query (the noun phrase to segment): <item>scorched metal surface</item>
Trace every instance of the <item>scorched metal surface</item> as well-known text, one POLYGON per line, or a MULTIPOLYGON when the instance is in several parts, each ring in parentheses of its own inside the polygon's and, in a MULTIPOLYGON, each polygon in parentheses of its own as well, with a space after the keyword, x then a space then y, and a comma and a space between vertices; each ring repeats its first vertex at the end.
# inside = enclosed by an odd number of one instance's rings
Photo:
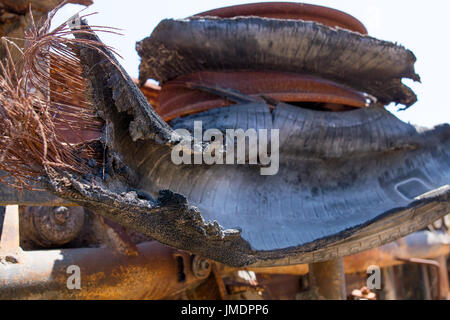
MULTIPOLYGON (((213 109, 173 120, 169 126, 155 111, 106 47, 95 48, 76 43, 76 50, 87 86, 87 95, 105 124, 101 142, 105 156, 103 165, 95 161, 87 175, 55 168, 44 167, 46 175, 39 179, 45 187, 56 195, 170 246, 237 267, 248 266, 259 267, 321 262, 353 254, 388 243, 421 229, 449 213, 450 160, 449 156, 450 128, 446 124, 431 130, 422 130, 402 122, 383 108, 386 103, 395 102, 409 106, 417 100, 415 94, 401 82, 403 78, 419 79, 414 70, 415 57, 412 52, 400 46, 346 30, 331 28, 315 22, 248 17, 224 18, 205 17, 180 20, 164 20, 153 34, 137 46, 142 58, 140 79, 143 84, 149 77, 164 82, 200 71, 263 70, 311 75, 331 81, 375 97, 368 107, 346 112, 323 112, 275 101, 268 102, 238 93, 242 98, 236 105, 213 109), (204 129, 280 129, 280 170, 276 176, 261 176, 259 165, 187 165, 175 166, 170 159, 171 151, 184 139, 173 130, 179 128, 192 129, 193 120, 202 120, 204 129)), ((77 39, 99 40, 84 21, 71 24, 84 31, 75 33, 77 39)), ((191 153, 198 154, 209 146, 204 143, 191 153)), ((228 91, 213 87, 226 96, 228 91)))

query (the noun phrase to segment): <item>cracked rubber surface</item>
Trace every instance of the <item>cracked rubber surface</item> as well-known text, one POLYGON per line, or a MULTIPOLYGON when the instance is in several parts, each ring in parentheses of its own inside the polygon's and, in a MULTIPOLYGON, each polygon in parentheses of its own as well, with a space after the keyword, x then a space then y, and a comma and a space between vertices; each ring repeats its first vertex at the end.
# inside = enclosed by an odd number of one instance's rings
POLYGON ((44 179, 46 187, 58 196, 77 203, 120 224, 149 236, 165 244, 233 266, 269 266, 319 262, 356 253, 388 243, 421 229, 449 213, 450 155, 450 128, 447 124, 428 131, 421 131, 400 121, 383 108, 375 106, 346 113, 333 113, 313 111, 283 104, 278 105, 272 113, 264 103, 245 104, 210 111, 174 121, 172 129, 157 115, 128 76, 124 76, 107 58, 92 50, 80 47, 80 56, 92 99, 106 123, 105 142, 108 149, 108 158, 105 178, 98 174, 80 178, 57 172, 44 179), (204 120, 204 128, 280 129, 280 173, 275 176, 261 176, 259 166, 174 166, 170 159, 171 150, 179 141, 171 136, 174 128, 192 128, 193 120, 204 120), (432 190, 438 190, 420 198, 416 198, 432 190))

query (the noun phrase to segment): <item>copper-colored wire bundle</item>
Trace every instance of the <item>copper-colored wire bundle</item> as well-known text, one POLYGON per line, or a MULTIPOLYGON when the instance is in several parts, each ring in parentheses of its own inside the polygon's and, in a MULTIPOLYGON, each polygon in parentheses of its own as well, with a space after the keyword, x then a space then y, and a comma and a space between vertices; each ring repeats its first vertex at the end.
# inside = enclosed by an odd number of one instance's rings
MULTIPOLYGON (((97 116, 95 108, 86 96, 86 82, 83 76, 82 67, 76 53, 79 46, 86 46, 100 51, 104 45, 95 41, 70 38, 75 32, 87 32, 82 30, 71 31, 66 22, 50 32, 50 23, 59 7, 50 13, 47 20, 38 28, 33 20, 32 27, 26 34, 26 49, 20 50, 22 54, 20 61, 14 62, 11 56, 9 46, 14 45, 10 40, 2 39, 8 54, 7 60, 0 64, 2 71, 0 78, 0 170, 6 173, 6 176, 0 176, 0 181, 11 182, 7 177, 13 177, 13 184, 17 186, 28 187, 28 179, 46 175, 49 168, 80 173, 88 172, 87 161, 98 156, 88 141, 101 136, 103 121, 97 116)), ((115 32, 108 28, 97 27, 95 31, 115 32)))

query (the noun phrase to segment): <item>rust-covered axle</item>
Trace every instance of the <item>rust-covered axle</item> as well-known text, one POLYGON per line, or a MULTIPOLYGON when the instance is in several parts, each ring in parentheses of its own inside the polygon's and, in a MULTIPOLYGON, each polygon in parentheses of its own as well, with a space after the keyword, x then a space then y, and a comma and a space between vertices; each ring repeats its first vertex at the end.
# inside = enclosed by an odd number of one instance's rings
MULTIPOLYGON (((204 282, 210 275, 214 264, 209 260, 167 247, 154 241, 139 244, 132 250, 119 250, 118 246, 114 247, 71 249, 40 251, 23 251, 19 246, 18 232, 19 228, 18 210, 17 206, 9 206, 6 211, 0 243, 0 299, 164 299, 193 288, 204 282), (79 287, 75 287, 78 280, 79 287)), ((449 239, 447 235, 423 231, 383 247, 352 256, 343 259, 344 272, 348 274, 367 271, 368 266, 374 264, 382 268, 403 263, 397 258, 410 259, 425 258, 429 259, 447 255, 449 251, 449 239)), ((278 274, 307 275, 310 270, 307 264, 287 267, 251 269, 257 274, 278 274)), ((221 278, 238 269, 215 263, 215 268, 221 278)), ((336 293, 341 298, 345 296, 337 283, 332 292, 327 291, 323 298, 334 298, 328 294, 336 293)), ((319 275, 325 271, 319 267, 334 264, 313 265, 321 270, 314 272, 317 281, 323 281, 323 277, 319 275)), ((330 272, 329 277, 338 276, 334 272, 330 272)))
POLYGON ((19 217, 18 206, 9 206, 6 210, 0 241, 0 299, 157 299, 161 299, 196 286, 208 277, 211 271, 211 263, 207 265, 203 259, 164 246, 156 242, 148 242, 138 245, 135 251, 122 251, 117 248, 89 248, 37 251, 23 251, 19 246, 19 217))
POLYGON ((46 251, 22 252, 15 256, 17 263, 4 262, 0 267, 1 271, 0 284, 0 299, 99 299, 103 300, 112 299, 161 299, 196 286, 205 278, 197 278, 191 270, 191 254, 183 254, 154 242, 138 244, 138 255, 130 256, 119 254, 108 248, 90 248, 46 251), (76 276, 74 270, 79 267, 81 289, 70 287, 76 276))

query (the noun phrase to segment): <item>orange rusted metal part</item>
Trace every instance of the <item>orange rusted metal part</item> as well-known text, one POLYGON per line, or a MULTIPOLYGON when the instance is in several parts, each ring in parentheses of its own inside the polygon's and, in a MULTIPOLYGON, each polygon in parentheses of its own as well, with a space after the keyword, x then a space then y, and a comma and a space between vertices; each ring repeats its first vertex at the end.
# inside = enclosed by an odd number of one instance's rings
POLYGON ((377 300, 376 295, 375 293, 372 293, 370 289, 366 287, 364 287, 360 290, 353 290, 351 295, 353 299, 358 300, 369 300, 374 301, 372 300, 377 300))
POLYGON ((372 264, 384 268, 402 264, 405 262, 398 259, 398 257, 405 259, 419 258, 428 259, 432 259, 441 256, 446 256, 450 253, 449 238, 443 234, 437 234, 429 232, 418 232, 407 237, 379 248, 374 249, 352 256, 344 258, 344 266, 347 273, 354 273, 366 271, 372 264))
POLYGON ((313 295, 315 299, 322 300, 346 300, 347 294, 346 295, 345 275, 342 258, 320 263, 310 264, 310 277, 313 290, 313 295))
MULTIPOLYGON (((72 249, 25 252, 19 249, 18 232, 18 208, 12 205, 6 211, 0 245, 0 299, 161 299, 173 296, 185 290, 193 288, 205 281, 213 271, 217 278, 238 270, 221 264, 212 264, 208 260, 193 256, 188 253, 172 249, 156 242, 148 242, 133 246, 133 250, 118 250, 123 245, 100 248, 72 249), (67 271, 70 266, 79 266, 81 273, 81 290, 69 290, 66 282, 70 276, 67 271)), ((396 257, 400 256, 406 259, 413 257, 424 257, 431 258, 448 255, 449 246, 442 241, 434 240, 430 242, 430 234, 416 233, 408 238, 416 246, 408 246, 408 242, 404 240, 358 255, 344 258, 344 270, 346 274, 360 272, 366 272, 368 265, 390 266, 403 263, 396 257), (426 243, 420 243, 424 239, 428 239, 426 243)), ((290 267, 278 268, 252 269, 255 273, 305 275, 309 273, 308 264, 290 267)), ((123 239, 118 232, 119 238, 123 239)))
POLYGON ((358 20, 352 16, 341 11, 320 6, 300 3, 276 2, 268 2, 264 3, 258 3, 239 5, 212 10, 195 15, 198 16, 214 16, 224 18, 230 18, 240 16, 254 16, 266 18, 285 19, 301 20, 318 22, 331 27, 339 27, 363 34, 368 34, 366 27, 358 20))
POLYGON ((441 299, 446 300, 450 300, 449 298, 450 298, 449 294, 450 292, 449 288, 450 284, 449 279, 449 272, 447 264, 448 255, 442 256, 437 258, 436 260, 440 265, 440 285, 439 283, 441 295, 441 299))
MULTIPOLYGON (((140 87, 141 92, 143 93, 147 100, 155 110, 159 110, 159 96, 161 92, 161 87, 155 84, 150 81, 148 81, 144 84, 145 85, 140 87)), ((139 86, 139 80, 135 79, 133 79, 134 83, 139 86)))
POLYGON ((146 242, 136 246, 136 253, 124 252, 115 247, 71 249, 40 251, 22 251, 19 246, 19 215, 18 206, 8 206, 6 211, 0 239, 0 299, 99 299, 103 300, 114 299, 161 299, 195 287, 207 278, 211 272, 210 268, 201 268, 206 260, 196 258, 201 262, 200 267, 193 268, 193 257, 188 253, 174 250, 156 242, 146 242), (71 289, 68 285, 71 267, 79 268, 80 283, 81 289, 71 289))
POLYGON ((293 275, 300 276, 307 275, 309 272, 309 266, 306 264, 301 264, 303 265, 298 265, 282 267, 264 268, 253 268, 249 270, 259 274, 278 275, 276 274, 285 275, 293 275))
POLYGON ((20 207, 20 233, 21 241, 26 239, 40 246, 38 247, 49 249, 61 247, 74 240, 81 233, 85 220, 85 213, 83 208, 79 207, 20 207))
POLYGON ((318 108, 331 111, 346 111, 352 108, 361 108, 367 106, 368 98, 365 94, 328 80, 308 75, 303 75, 271 71, 245 71, 219 72, 203 71, 180 77, 163 85, 159 98, 159 104, 154 108, 164 120, 169 121, 175 118, 206 111, 214 108, 227 106, 233 103, 226 99, 207 92, 189 88, 194 84, 230 89, 254 97, 269 97, 278 101, 290 103, 312 102, 318 104, 318 108))
POLYGON ((437 288, 437 293, 436 300, 441 300, 441 265, 438 261, 425 259, 411 258, 398 258, 398 260, 403 262, 406 263, 416 264, 424 266, 428 266, 434 268, 436 271, 436 275, 438 284, 436 288, 437 288))
MULTIPOLYGON (((379 248, 370 250, 354 255, 343 258, 345 274, 352 274, 367 271, 369 267, 374 265, 383 268, 399 265, 405 263, 397 258, 400 257, 405 259, 418 258, 422 258, 431 259, 443 256, 447 256, 450 252, 449 237, 443 234, 437 234, 429 232, 418 232, 407 237, 379 248)), ((265 268, 256 268, 251 270, 260 274, 276 274, 299 275, 306 275, 309 271, 308 265, 296 265, 296 266, 265 268)))
POLYGON ((137 246, 139 255, 133 256, 121 254, 110 248, 93 248, 24 252, 15 258, 20 262, 0 265, 0 299, 98 299, 102 300, 117 299, 162 299, 194 287, 204 281, 193 274, 190 267, 191 255, 174 250, 155 242, 147 242, 137 246), (71 275, 68 271, 70 266, 78 266, 80 270, 81 290, 72 290, 66 286, 71 275))
MULTIPOLYGON (((330 81, 308 75, 293 74, 271 71, 242 70, 238 71, 221 72, 205 71, 182 76, 176 79, 163 84, 161 88, 149 88, 145 86, 141 89, 158 114, 167 122, 178 117, 199 113, 215 108, 228 106, 233 103, 226 99, 207 92, 191 89, 189 84, 195 84, 234 90, 250 96, 265 96, 280 101, 290 103, 315 103, 314 109, 329 111, 346 111, 367 106, 368 102, 365 94, 330 81)), ((339 27, 367 35, 367 30, 362 23, 353 17, 343 12, 325 7, 298 3, 272 2, 232 6, 213 10, 194 15, 194 17, 213 16, 223 18, 228 18, 240 16, 252 16, 268 18, 301 20, 318 22, 331 27, 339 27)))

